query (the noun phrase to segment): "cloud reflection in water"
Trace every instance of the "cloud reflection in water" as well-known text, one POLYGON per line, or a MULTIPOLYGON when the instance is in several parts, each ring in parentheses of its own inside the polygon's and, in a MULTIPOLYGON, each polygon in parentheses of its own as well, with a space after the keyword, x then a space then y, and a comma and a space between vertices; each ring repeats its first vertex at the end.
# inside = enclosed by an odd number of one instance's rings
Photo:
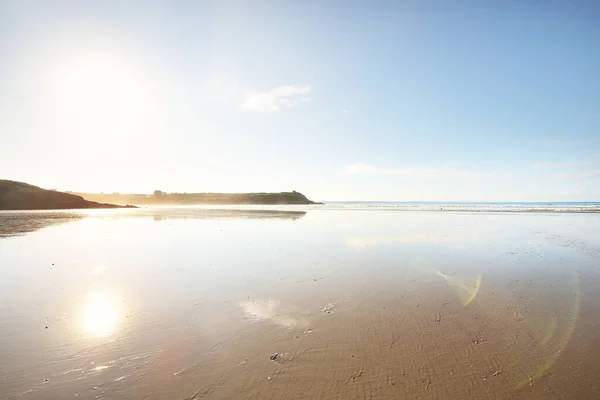
POLYGON ((280 305, 279 301, 269 299, 267 300, 259 300, 252 302, 248 301, 239 303, 240 305, 249 318, 256 321, 268 321, 274 324, 288 328, 297 327, 309 327, 309 321, 303 317, 294 316, 287 310, 283 309, 280 305))

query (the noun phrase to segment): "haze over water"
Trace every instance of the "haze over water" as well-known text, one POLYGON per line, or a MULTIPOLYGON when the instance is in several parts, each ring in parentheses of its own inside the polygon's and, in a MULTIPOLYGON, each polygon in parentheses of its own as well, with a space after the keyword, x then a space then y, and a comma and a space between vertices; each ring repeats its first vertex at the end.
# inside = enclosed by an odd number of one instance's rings
POLYGON ((330 209, 282 206, 250 208, 168 208, 74 212, 1 212, 0 221, 0 399, 108 398, 137 398, 374 398, 591 399, 600 395, 597 322, 599 306, 600 215, 567 213, 491 213, 330 209))

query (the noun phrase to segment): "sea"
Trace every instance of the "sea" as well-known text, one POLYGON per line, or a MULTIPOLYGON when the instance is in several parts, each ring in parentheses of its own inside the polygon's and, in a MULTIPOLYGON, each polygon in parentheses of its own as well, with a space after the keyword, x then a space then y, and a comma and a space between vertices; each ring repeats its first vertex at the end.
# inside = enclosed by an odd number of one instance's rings
POLYGON ((551 212, 563 213, 567 212, 584 213, 600 212, 600 202, 450 202, 420 201, 416 202, 400 201, 320 201, 319 204, 305 205, 226 205, 216 206, 212 205, 200 206, 185 206, 181 208, 222 209, 233 209, 240 210, 244 209, 271 210, 375 210, 400 211, 431 211, 454 212, 551 212))
POLYGON ((399 210, 422 211, 460 211, 483 212, 600 212, 600 202, 436 202, 432 201, 412 202, 374 202, 334 201, 332 202, 325 202, 321 208, 367 209, 382 209, 399 210))

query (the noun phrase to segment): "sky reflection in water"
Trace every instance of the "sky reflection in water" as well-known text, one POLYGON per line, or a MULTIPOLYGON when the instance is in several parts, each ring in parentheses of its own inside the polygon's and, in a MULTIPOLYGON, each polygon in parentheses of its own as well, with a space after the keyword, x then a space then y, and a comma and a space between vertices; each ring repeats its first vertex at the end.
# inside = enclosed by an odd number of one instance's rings
MULTIPOLYGON (((408 301, 438 303, 439 310, 421 322, 424 330, 435 329, 435 323, 452 324, 453 314, 462 315, 458 308, 441 320, 444 310, 455 301, 466 311, 504 327, 487 337, 487 343, 499 353, 498 368, 513 388, 527 385, 553 367, 571 340, 579 314, 581 290, 580 274, 594 274, 593 265, 599 254, 600 218, 588 215, 395 213, 371 211, 234 211, 228 210, 208 211, 189 208, 86 213, 63 224, 29 224, 37 228, 24 235, 23 228, 5 232, 0 242, 0 321, 5 332, 0 339, 1 376, 7 377, 0 386, 10 396, 35 389, 36 395, 57 396, 56 388, 38 385, 46 379, 56 379, 67 371, 110 366, 92 371, 105 382, 105 397, 128 396, 134 392, 117 392, 116 385, 134 376, 164 369, 192 373, 207 362, 207 354, 228 349, 227 345, 214 346, 247 331, 250 336, 239 343, 253 343, 258 337, 290 330, 295 336, 325 328, 328 318, 342 317, 341 323, 354 320, 380 296, 391 296, 387 302, 408 301), (30 372, 18 378, 10 364, 30 372), (41 363, 49 366, 37 372, 34 366, 41 363)), ((98 384, 84 379, 68 381, 69 393, 83 393, 98 384)), ((416 307, 399 306, 398 312, 414 315, 416 307)), ((164 381, 173 395, 180 395, 176 386, 164 381)), ((32 217, 37 221, 50 220, 42 216, 32 217)))

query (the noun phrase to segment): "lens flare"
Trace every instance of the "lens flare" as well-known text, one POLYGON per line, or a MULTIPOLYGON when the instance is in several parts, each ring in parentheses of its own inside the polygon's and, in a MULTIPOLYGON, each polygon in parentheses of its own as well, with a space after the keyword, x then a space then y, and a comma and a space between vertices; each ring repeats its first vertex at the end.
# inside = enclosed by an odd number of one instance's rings
POLYGON ((532 367, 528 368, 527 374, 515 383, 515 388, 521 388, 541 377, 551 369, 569 343, 574 332, 579 315, 581 301, 580 280, 578 274, 572 273, 571 278, 564 281, 560 290, 564 292, 561 298, 564 300, 553 316, 547 318, 543 321, 539 319, 532 319, 536 323, 536 327, 529 327, 529 332, 541 332, 538 336, 533 335, 537 340, 536 352, 538 362, 532 367))
POLYGON ((442 277, 447 283, 455 288, 457 295, 463 306, 467 306, 472 303, 480 289, 482 281, 482 277, 480 274, 471 276, 463 276, 459 277, 446 274, 440 271, 436 271, 436 275, 442 277))
MULTIPOLYGON (((503 374, 509 383, 517 389, 532 383, 550 370, 568 344, 575 330, 581 302, 580 277, 567 266, 565 269, 547 269, 544 276, 536 277, 534 269, 528 283, 521 279, 515 279, 512 283, 521 282, 517 293, 512 285, 510 289, 502 285, 502 281, 492 281, 493 291, 479 294, 485 298, 477 306, 478 312, 489 312, 493 319, 502 318, 503 329, 494 333, 494 341, 504 349, 498 354, 498 361, 502 366, 503 374), (491 307, 487 302, 493 299, 497 303, 491 307), (554 282, 561 282, 557 286, 554 282)), ((482 285, 482 275, 450 275, 440 271, 425 260, 413 259, 410 265, 419 273, 438 276, 455 289, 462 305, 466 307, 471 304, 479 293, 482 285)))
POLYGON ((481 287, 482 281, 482 274, 456 276, 458 275, 449 275, 430 265, 426 261, 416 259, 411 262, 411 266, 419 270, 419 271, 441 277, 446 283, 455 288, 457 296, 463 306, 467 306, 473 302, 481 287))

